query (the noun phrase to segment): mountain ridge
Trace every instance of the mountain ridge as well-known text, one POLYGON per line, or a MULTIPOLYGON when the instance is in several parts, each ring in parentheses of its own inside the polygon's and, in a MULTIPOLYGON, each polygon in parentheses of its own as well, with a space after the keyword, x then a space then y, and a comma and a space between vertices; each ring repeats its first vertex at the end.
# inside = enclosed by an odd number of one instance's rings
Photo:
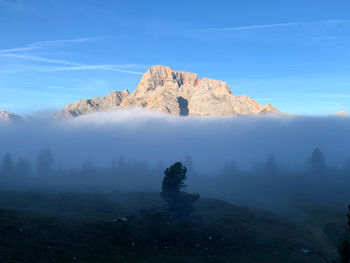
POLYGON ((334 114, 331 116, 340 117, 349 117, 350 115, 348 111, 344 110, 345 111, 341 111, 334 114))
POLYGON ((10 112, 4 110, 0 110, 0 123, 9 122, 11 123, 16 122, 22 121, 23 119, 20 115, 10 112))
POLYGON ((88 99, 83 99, 67 105, 59 112, 59 117, 72 118, 96 112, 107 111, 114 111, 121 108, 143 108, 165 113, 183 116, 217 116, 269 114, 285 115, 273 106, 269 104, 263 106, 251 98, 245 95, 235 96, 232 92, 228 84, 222 81, 208 78, 199 79, 197 74, 188 72, 176 71, 167 66, 157 65, 149 68, 147 72, 143 75, 139 84, 132 94, 128 90, 118 91, 114 91, 103 97, 96 97, 88 99))

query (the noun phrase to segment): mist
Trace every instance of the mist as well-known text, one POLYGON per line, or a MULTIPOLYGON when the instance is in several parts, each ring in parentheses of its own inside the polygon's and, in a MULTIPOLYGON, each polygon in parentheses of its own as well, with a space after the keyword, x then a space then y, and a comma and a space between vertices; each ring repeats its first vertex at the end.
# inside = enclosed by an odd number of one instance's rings
POLYGON ((110 163, 112 159, 121 156, 131 160, 147 161, 154 164, 160 161, 165 164, 191 156, 196 167, 199 171, 213 173, 226 162, 235 160, 241 169, 248 169, 257 162, 264 161, 271 154, 275 155, 276 160, 291 168, 296 168, 303 164, 306 158, 314 148, 319 147, 324 151, 329 165, 342 165, 346 157, 350 155, 349 148, 350 118, 330 117, 240 117, 178 117, 140 110, 132 110, 106 113, 97 113, 70 120, 61 121, 48 118, 30 117, 24 122, 9 126, 2 126, 0 130, 0 155, 9 152, 15 156, 32 159, 40 149, 48 147, 55 153, 57 165, 64 167, 77 167, 84 161, 91 159, 96 165, 105 165, 110 163))
POLYGON ((234 203, 270 209, 283 207, 288 202, 308 196, 308 200, 317 200, 321 197, 342 204, 349 200, 347 186, 350 181, 349 157, 350 153, 350 118, 334 117, 271 117, 267 116, 207 117, 180 117, 137 109, 114 112, 97 113, 68 120, 59 120, 46 116, 35 115, 27 117, 25 121, 10 125, 2 125, 0 129, 0 153, 2 157, 9 153, 14 166, 27 159, 31 169, 30 175, 12 176, 10 180, 2 175, 3 187, 12 182, 12 186, 21 187, 45 187, 49 189, 93 191, 111 191, 116 190, 139 191, 159 191, 164 169, 176 161, 182 161, 189 169, 187 182, 190 190, 197 191, 206 196, 221 198, 234 203), (38 157, 45 148, 52 156, 52 172, 39 176, 38 157), (318 148, 321 154, 320 168, 313 166, 311 160, 313 152, 318 148))

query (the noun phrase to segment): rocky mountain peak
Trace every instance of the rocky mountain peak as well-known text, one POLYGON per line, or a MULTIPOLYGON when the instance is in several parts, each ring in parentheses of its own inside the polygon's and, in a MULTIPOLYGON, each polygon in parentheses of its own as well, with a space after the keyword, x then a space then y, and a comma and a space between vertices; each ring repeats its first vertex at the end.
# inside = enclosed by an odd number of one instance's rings
POLYGON ((0 123, 8 122, 12 123, 15 122, 22 121, 22 117, 14 113, 8 112, 9 111, 0 110, 0 123))
POLYGON ((275 107, 270 104, 266 104, 268 105, 263 106, 263 108, 260 112, 260 114, 269 114, 274 113, 272 114, 280 113, 280 111, 275 108, 275 107))
POLYGON ((84 115, 95 112, 104 111, 111 111, 115 110, 120 106, 124 99, 128 97, 130 94, 128 90, 122 91, 114 91, 110 93, 103 97, 96 97, 89 99, 83 99, 71 104, 66 105, 65 107, 59 114, 60 117, 69 117, 67 118, 76 117, 82 115, 84 115))
POLYGON ((72 117, 99 111, 112 111, 124 107, 133 108, 138 107, 171 114, 186 116, 224 116, 237 115, 260 114, 282 114, 270 104, 263 106, 247 96, 242 95, 237 97, 232 93, 228 84, 222 81, 208 78, 198 79, 198 74, 180 71, 175 71, 169 67, 158 65, 150 67, 143 77, 135 90, 131 95, 127 90, 123 91, 115 91, 103 97, 96 97, 89 99, 84 99, 68 105, 64 107, 60 113, 61 116, 72 117))
POLYGON ((199 81, 197 74, 172 70, 170 67, 158 65, 156 66, 152 66, 143 76, 139 84, 134 93, 135 96, 139 96, 144 94, 150 91, 153 91, 161 87, 172 87, 179 88, 185 85, 197 86, 199 81))
POLYGON ((345 117, 349 117, 350 115, 347 111, 342 111, 338 112, 332 115, 334 116, 345 117))

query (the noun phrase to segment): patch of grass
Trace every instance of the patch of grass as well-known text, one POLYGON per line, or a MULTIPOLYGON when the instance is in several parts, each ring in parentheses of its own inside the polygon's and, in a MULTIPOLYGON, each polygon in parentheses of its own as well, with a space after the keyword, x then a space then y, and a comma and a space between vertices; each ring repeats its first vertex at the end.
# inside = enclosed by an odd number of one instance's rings
MULTIPOLYGON (((168 220, 161 212, 163 205, 158 193, 124 193, 120 192, 99 194, 73 193, 0 192, 0 262, 156 262, 303 262, 322 262, 322 256, 330 251, 336 235, 334 231, 340 230, 339 222, 329 212, 318 227, 322 229, 323 236, 315 234, 315 224, 296 225, 284 219, 266 212, 235 206, 213 199, 200 199, 195 205, 194 215, 187 219, 168 220), (115 217, 129 215, 129 222, 112 222, 115 217), (310 249, 310 253, 306 255, 301 254, 300 248, 310 249), (325 249, 324 242, 328 244, 325 249)), ((319 217, 322 212, 318 211, 314 216, 319 217)))

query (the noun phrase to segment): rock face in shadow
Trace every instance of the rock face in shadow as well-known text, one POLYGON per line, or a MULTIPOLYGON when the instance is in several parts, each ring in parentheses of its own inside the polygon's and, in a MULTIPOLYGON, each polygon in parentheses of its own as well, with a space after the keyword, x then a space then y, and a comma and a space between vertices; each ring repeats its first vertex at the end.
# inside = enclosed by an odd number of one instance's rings
POLYGON ((21 116, 17 115, 17 114, 2 110, 0 110, 0 123, 14 123, 19 122, 23 120, 21 116))
POLYGON ((121 91, 115 91, 103 97, 97 97, 90 99, 84 99, 71 104, 66 105, 58 115, 69 118, 87 114, 94 112, 107 111, 113 111, 122 108, 133 108, 137 107, 154 110, 154 111, 183 116, 220 116, 241 115, 264 114, 283 114, 271 105, 262 106, 251 98, 243 95, 239 96, 235 96, 227 84, 222 81, 207 78, 199 79, 197 74, 179 71, 175 71, 168 67, 159 65, 157 66, 152 66, 143 76, 138 86, 131 95, 127 90, 121 91))
POLYGON ((180 115, 183 116, 187 116, 189 115, 188 102, 187 100, 182 97, 178 97, 178 101, 180 110, 180 115))

